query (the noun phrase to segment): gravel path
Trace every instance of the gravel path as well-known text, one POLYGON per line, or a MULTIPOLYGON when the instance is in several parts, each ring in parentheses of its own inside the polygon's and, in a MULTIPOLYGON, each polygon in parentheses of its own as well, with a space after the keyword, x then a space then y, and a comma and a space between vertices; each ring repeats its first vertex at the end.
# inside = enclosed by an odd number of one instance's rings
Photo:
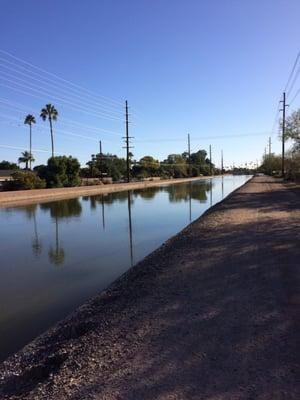
POLYGON ((73 399, 171 400, 180 399, 232 400, 243 399, 275 400, 282 399, 300 399, 297 338, 299 299, 300 221, 300 194, 279 182, 267 177, 256 177, 220 204, 216 206, 132 269, 108 290, 83 306, 65 320, 0 366, 0 399, 73 399))

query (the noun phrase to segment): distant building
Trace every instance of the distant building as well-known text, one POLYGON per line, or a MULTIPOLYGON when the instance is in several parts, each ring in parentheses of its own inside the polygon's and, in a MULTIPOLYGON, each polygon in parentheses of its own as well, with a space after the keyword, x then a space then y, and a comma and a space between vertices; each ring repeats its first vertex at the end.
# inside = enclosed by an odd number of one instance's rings
POLYGON ((1 189, 3 185, 6 181, 10 181, 13 180, 12 175, 12 174, 17 171, 14 170, 0 170, 0 189, 1 189))

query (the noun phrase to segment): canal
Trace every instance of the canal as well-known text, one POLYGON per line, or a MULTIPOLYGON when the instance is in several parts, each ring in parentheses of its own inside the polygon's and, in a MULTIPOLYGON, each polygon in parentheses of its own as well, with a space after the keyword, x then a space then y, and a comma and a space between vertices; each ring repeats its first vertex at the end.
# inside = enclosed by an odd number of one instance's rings
POLYGON ((0 209, 0 361, 11 355, 89 298, 105 288, 131 266, 139 261, 202 214, 210 207, 221 200, 248 180, 250 176, 227 176, 190 182, 96 196, 92 196, 32 205, 0 209))

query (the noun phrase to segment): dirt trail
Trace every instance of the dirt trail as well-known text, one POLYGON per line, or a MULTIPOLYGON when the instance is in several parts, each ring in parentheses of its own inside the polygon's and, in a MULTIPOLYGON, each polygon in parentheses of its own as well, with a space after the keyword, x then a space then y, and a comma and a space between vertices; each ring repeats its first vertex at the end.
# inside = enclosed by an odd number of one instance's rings
POLYGON ((145 259, 120 279, 106 292, 87 303, 65 320, 6 362, 0 368, 0 399, 89 399, 160 400, 182 399, 231 400, 246 399, 273 400, 284 399, 291 400, 300 398, 298 379, 299 373, 297 336, 299 303, 300 217, 300 195, 272 178, 256 177, 145 259))

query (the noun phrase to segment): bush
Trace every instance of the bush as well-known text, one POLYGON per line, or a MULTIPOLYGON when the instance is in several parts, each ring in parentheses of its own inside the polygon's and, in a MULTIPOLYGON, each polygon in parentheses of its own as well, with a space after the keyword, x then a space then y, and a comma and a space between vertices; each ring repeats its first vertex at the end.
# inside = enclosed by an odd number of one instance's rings
POLYGON ((12 174, 13 181, 7 181, 4 187, 7 190, 24 190, 37 189, 41 189, 46 187, 46 183, 44 179, 39 178, 36 174, 30 171, 17 171, 12 174))
POLYGON ((45 179, 47 183, 47 187, 52 188, 69 187, 80 186, 81 182, 80 175, 80 165, 77 159, 70 156, 60 156, 56 157, 51 157, 48 161, 47 166, 39 166, 35 168, 40 178, 45 179))

